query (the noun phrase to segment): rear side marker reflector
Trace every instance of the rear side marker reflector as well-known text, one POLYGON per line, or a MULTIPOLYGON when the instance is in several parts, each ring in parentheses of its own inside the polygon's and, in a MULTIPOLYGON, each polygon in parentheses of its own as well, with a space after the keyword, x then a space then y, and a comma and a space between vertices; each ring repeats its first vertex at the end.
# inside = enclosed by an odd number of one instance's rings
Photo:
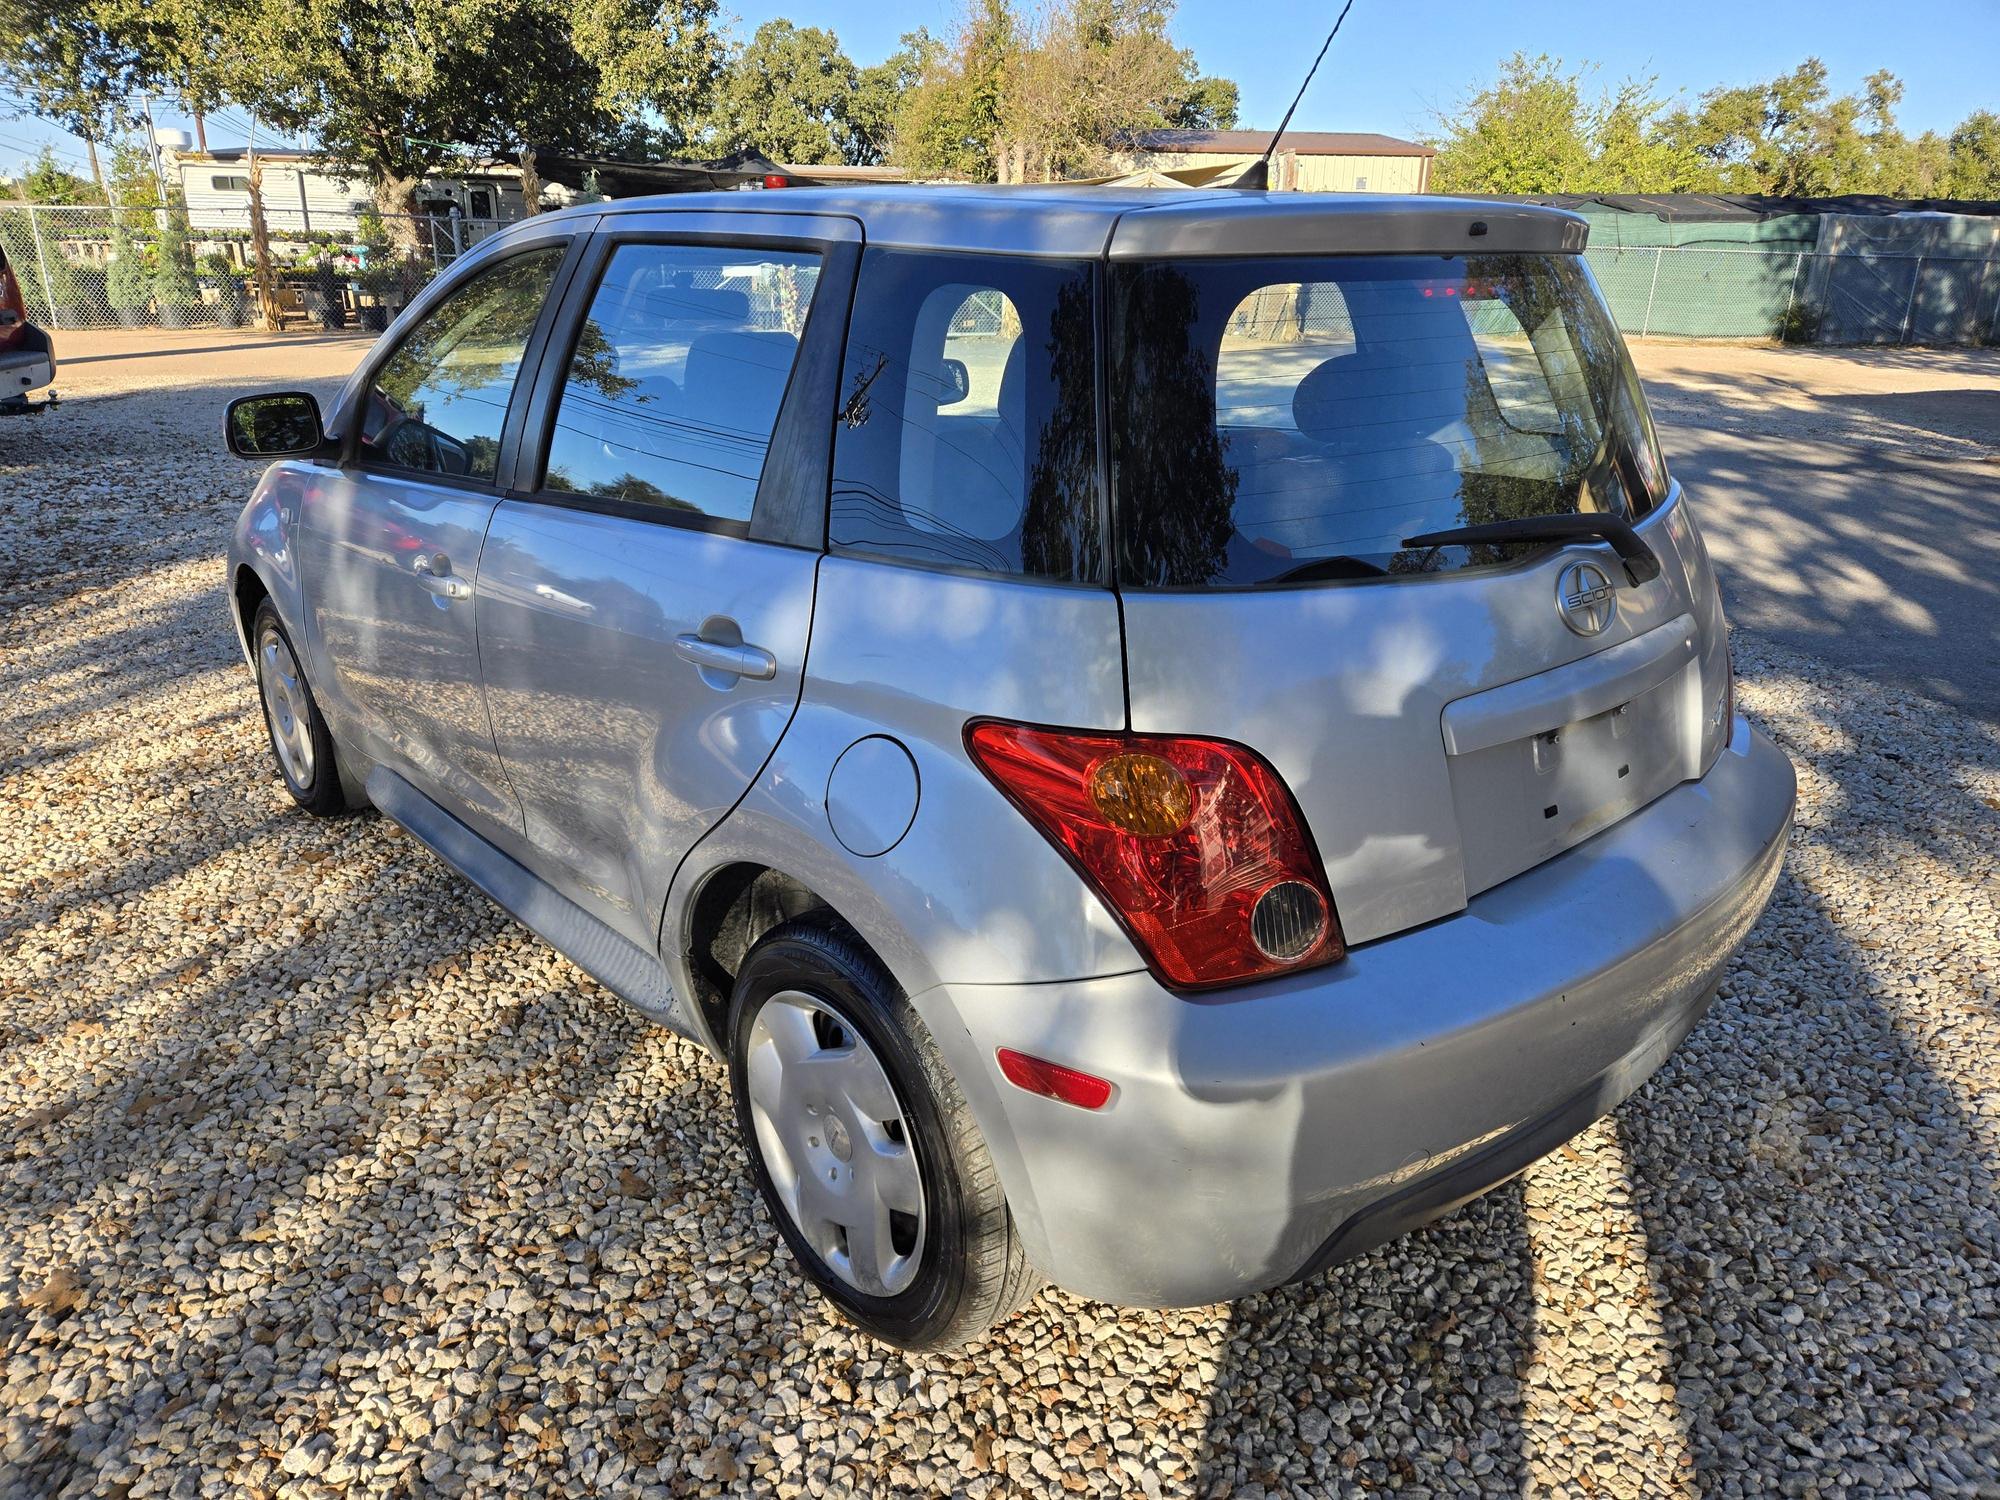
POLYGON ((1088 1110, 1098 1110, 1109 1101, 1113 1086, 1107 1081, 1062 1065, 1005 1048, 999 1048, 996 1055, 1003 1075, 1020 1089, 1088 1110))

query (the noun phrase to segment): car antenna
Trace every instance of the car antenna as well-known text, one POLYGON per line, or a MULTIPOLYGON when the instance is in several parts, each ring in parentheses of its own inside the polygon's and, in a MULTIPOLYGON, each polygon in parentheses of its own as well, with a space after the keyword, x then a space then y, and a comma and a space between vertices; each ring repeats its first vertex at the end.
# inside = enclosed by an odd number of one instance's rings
POLYGON ((1239 188, 1255 190, 1268 189, 1270 158, 1275 151, 1305 93, 1353 4, 1355 0, 1347 0, 1344 5, 1290 106, 1285 113, 1276 132, 1260 157, 1242 174, 1234 185, 1239 188))

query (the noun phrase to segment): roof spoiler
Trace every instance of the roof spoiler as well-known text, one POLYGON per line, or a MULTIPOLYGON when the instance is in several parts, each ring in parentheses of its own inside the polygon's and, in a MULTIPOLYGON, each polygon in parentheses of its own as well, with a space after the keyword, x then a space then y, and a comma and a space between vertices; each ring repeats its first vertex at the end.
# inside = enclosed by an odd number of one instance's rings
POLYGON ((1241 203, 1228 203, 1204 193, 1185 203, 1171 202, 1133 210, 1120 217, 1109 240, 1108 255, 1113 260, 1206 256, 1232 257, 1325 254, 1579 253, 1585 248, 1589 226, 1582 217, 1566 211, 1519 204, 1422 196, 1392 198, 1329 194, 1245 195, 1241 203))

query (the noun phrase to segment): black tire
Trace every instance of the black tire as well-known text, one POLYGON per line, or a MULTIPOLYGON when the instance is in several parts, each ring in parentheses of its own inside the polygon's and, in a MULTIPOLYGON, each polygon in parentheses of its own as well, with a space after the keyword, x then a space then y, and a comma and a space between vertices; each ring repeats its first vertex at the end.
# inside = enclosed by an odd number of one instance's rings
POLYGON ((729 1021, 730 1075, 739 1131, 768 1210, 809 1279, 855 1325, 878 1340, 909 1350, 951 1350, 972 1342, 1025 1305, 1041 1283, 1021 1248, 992 1160, 962 1094, 900 988, 865 944, 830 912, 818 911, 779 925, 753 946, 736 976, 729 1021), (747 1077, 751 1032, 760 1010, 773 994, 802 990, 859 1032, 887 1074, 917 1154, 926 1223, 923 1253, 913 1283, 892 1296, 869 1295, 841 1278, 805 1237, 773 1185, 752 1118, 747 1077))
POLYGON ((340 779, 334 742, 279 614, 268 598, 260 602, 249 631, 259 691, 260 706, 275 764, 291 797, 303 810, 321 817, 339 816, 349 810, 340 779), (304 710, 295 717, 310 751, 310 764, 301 772, 293 767, 280 743, 279 711, 273 699, 275 684, 267 682, 266 637, 274 634, 296 673, 299 705, 304 710))

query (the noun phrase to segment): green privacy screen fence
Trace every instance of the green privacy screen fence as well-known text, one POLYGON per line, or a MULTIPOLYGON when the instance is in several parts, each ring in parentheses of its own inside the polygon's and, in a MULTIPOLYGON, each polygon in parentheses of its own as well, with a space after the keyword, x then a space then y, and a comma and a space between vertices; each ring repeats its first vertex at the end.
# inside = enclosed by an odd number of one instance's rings
POLYGON ((1622 329, 1634 336, 1693 338, 1780 338, 1804 344, 2000 344, 2000 203, 1889 200, 1880 198, 1780 199, 1724 195, 1610 196, 1529 197, 1579 214, 1589 225, 1587 257, 1622 329))

